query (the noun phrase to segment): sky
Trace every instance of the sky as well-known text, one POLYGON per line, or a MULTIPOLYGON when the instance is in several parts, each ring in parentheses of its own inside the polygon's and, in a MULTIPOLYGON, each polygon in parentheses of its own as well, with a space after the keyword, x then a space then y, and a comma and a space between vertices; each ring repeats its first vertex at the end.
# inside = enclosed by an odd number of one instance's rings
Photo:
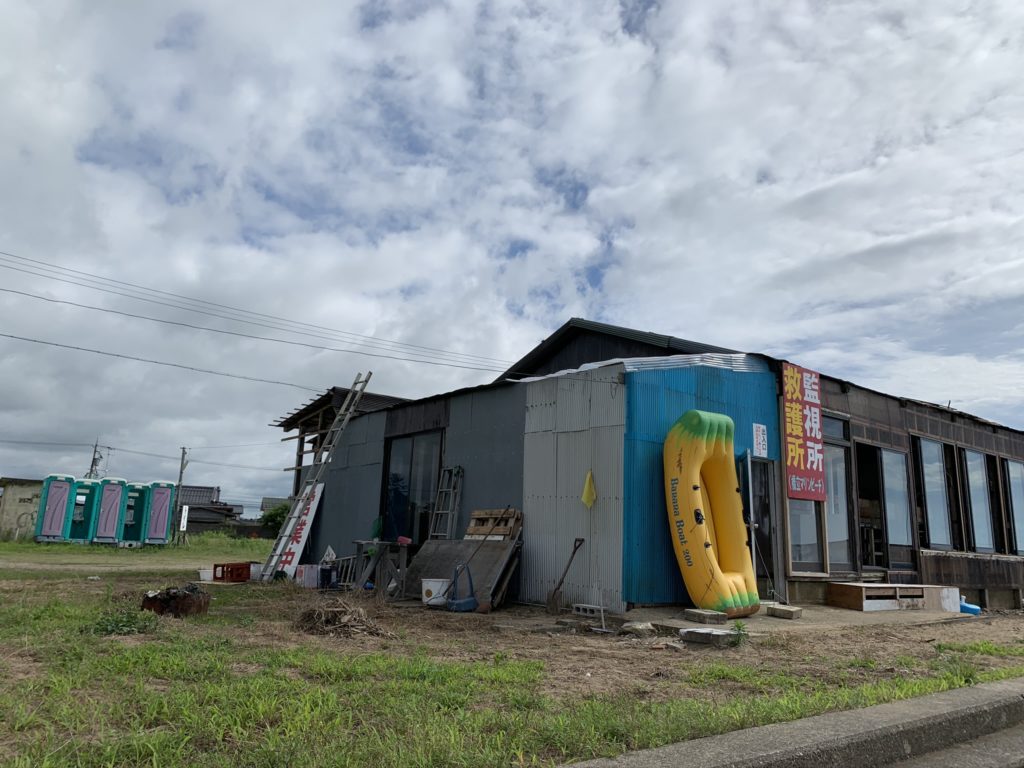
POLYGON ((0 476, 84 475, 96 439, 104 446, 106 472, 132 480, 176 479, 180 446, 191 448, 186 483, 216 485, 253 515, 262 495, 288 495, 292 446, 269 424, 331 385, 348 386, 359 371, 373 370, 370 390, 412 398, 488 382, 573 315, 776 356, 889 393, 939 402, 1024 430, 1024 9, 1014 2, 798 2, 607 0, 532 2, 203 3, 3 2, 0 47, 0 334, 0 476), (273 385, 68 349, 78 347, 279 382, 273 385), (289 341, 273 342, 158 322, 149 318, 289 341))

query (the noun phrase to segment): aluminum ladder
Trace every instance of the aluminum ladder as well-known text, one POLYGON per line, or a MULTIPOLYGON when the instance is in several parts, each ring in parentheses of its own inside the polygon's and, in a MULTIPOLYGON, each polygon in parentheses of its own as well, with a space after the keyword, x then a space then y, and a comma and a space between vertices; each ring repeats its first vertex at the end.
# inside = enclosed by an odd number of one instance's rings
MULTIPOLYGON (((265 563, 261 575, 261 581, 268 582, 275 578, 281 567, 283 558, 288 550, 298 522, 302 517, 307 501, 322 478, 325 472, 335 446, 356 410, 372 374, 369 370, 364 378, 361 372, 356 375, 355 379, 324 438, 316 451, 305 482, 303 491, 295 501, 289 514, 283 523, 272 551, 265 563)), ((311 523, 316 513, 315 509, 310 512, 308 520, 311 523)))
POLYGON ((459 509, 462 481, 464 472, 462 466, 443 467, 434 506, 430 519, 429 534, 429 539, 451 539, 455 522, 459 509))

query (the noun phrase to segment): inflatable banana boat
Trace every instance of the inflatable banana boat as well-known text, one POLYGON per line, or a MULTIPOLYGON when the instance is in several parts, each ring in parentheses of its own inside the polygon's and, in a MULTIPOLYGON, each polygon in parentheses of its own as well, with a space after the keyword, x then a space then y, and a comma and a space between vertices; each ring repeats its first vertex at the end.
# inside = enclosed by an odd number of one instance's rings
POLYGON ((674 550, 688 592, 696 607, 721 611, 733 618, 751 615, 759 610, 759 598, 747 538, 737 477, 733 445, 734 423, 728 416, 691 409, 669 429, 663 448, 665 494, 674 550))

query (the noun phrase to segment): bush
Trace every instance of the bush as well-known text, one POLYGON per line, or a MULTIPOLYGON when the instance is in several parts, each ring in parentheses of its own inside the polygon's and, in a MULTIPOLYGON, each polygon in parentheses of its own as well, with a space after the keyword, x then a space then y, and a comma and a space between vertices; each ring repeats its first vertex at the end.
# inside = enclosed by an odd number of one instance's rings
POLYGON ((285 520, 290 510, 289 505, 282 503, 263 513, 260 519, 261 524, 267 528, 275 531, 279 531, 285 520))

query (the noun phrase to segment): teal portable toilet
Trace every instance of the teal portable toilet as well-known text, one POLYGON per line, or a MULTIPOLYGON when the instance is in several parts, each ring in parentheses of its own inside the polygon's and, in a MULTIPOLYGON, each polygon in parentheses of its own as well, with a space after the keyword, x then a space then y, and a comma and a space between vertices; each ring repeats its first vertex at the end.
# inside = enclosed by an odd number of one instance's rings
POLYGON ((75 484, 75 478, 67 475, 51 474, 45 478, 41 495, 35 538, 37 542, 52 541, 62 541, 66 539, 65 531, 66 523, 70 520, 74 499, 73 489, 75 484))
POLYGON ((146 532, 144 540, 145 544, 165 544, 169 541, 174 506, 175 490, 174 482, 158 482, 149 483, 149 498, 147 508, 146 532))
POLYGON ((117 543, 127 502, 127 482, 119 478, 105 478, 100 481, 99 506, 97 520, 92 541, 102 543, 117 543))
POLYGON ((147 519, 146 514, 149 499, 150 489, 149 484, 135 482, 126 484, 126 502, 117 537, 122 546, 142 545, 145 536, 147 519))
POLYGON ((70 519, 65 524, 66 534, 65 538, 70 541, 84 543, 90 542, 94 533, 98 518, 100 491, 100 481, 91 479, 79 479, 74 484, 73 488, 74 502, 70 519))

